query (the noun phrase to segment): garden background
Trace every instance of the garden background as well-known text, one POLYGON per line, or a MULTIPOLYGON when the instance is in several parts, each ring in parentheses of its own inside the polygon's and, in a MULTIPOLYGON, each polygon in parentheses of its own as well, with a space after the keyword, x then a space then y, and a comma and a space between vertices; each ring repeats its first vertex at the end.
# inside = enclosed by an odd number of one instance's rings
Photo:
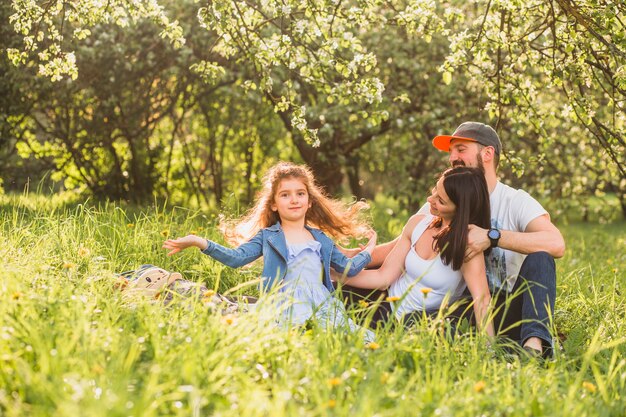
POLYGON ((0 4, 0 241, 0 414, 8 415, 446 415, 624 415, 626 388, 626 298, 626 135, 626 6, 620 3, 587 0, 517 1, 336 0, 178 1, 14 0, 0 4), (256 268, 232 271, 194 253, 168 259, 160 248, 163 239, 194 231, 220 241, 216 228, 221 214, 235 216, 250 206, 264 170, 279 160, 306 162, 330 195, 370 200, 372 221, 382 241, 396 237, 407 217, 423 204, 437 174, 447 166, 446 156, 431 146, 434 135, 450 133, 466 119, 490 123, 498 132, 505 148, 499 171, 502 181, 528 191, 545 205, 566 239, 567 255, 559 261, 555 333, 562 344, 553 362, 527 362, 471 334, 451 341, 439 336, 436 322, 425 320, 412 331, 380 330, 375 345, 367 345, 357 336, 313 329, 305 333, 260 328, 253 317, 223 317, 202 303, 180 303, 168 309, 150 300, 129 303, 114 287, 114 273, 146 263, 157 263, 221 292, 251 280, 256 268))

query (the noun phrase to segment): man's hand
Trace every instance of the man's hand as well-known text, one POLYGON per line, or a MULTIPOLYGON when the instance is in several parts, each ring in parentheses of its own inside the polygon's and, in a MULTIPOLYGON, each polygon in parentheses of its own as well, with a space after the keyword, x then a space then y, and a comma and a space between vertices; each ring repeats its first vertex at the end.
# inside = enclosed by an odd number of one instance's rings
POLYGON ((472 224, 468 225, 468 232, 467 245, 465 253, 465 260, 466 262, 471 259, 475 256, 481 254, 491 246, 491 242, 488 236, 488 230, 472 224))
POLYGON ((207 244, 206 240, 195 235, 189 235, 184 237, 175 239, 171 239, 167 240, 163 243, 162 248, 170 250, 166 255, 170 256, 183 250, 190 247, 197 247, 202 250, 206 249, 207 244))

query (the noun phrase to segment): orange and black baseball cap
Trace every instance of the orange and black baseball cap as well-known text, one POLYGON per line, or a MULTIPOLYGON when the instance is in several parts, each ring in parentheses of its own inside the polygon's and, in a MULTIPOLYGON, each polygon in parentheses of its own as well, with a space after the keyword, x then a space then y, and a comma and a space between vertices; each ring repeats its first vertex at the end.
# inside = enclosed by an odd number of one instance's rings
POLYGON ((440 135, 435 137, 432 142, 434 147, 445 152, 450 152, 450 144, 453 139, 459 139, 473 141, 485 146, 492 146, 497 154, 501 154, 502 146, 500 139, 494 129, 488 125, 477 122, 464 122, 454 132, 452 135, 440 135))

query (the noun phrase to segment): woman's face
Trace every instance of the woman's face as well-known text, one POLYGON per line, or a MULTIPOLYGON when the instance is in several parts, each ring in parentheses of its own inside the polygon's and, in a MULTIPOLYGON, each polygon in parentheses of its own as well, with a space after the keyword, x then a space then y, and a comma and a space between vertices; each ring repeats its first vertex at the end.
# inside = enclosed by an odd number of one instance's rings
POLYGON ((449 198, 445 191, 443 183, 444 179, 442 176, 437 182, 436 186, 432 189, 431 194, 427 200, 429 202, 431 214, 438 216, 447 221, 451 221, 455 214, 456 210, 456 206, 449 198))

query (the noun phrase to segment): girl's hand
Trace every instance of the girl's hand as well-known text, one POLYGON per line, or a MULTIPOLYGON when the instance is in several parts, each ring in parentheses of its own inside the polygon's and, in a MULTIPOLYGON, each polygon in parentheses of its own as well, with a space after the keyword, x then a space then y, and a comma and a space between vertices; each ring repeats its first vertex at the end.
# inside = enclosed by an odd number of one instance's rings
POLYGON ((367 236, 369 240, 368 242, 362 250, 366 251, 371 254, 373 251, 376 245, 377 241, 377 233, 372 229, 371 229, 367 236))
POLYGON ((163 243, 162 248, 170 250, 166 255, 170 256, 183 250, 190 247, 197 247, 202 250, 206 249, 207 245, 206 240, 199 237, 195 235, 189 235, 184 237, 175 239, 171 239, 167 240, 163 243))
MULTIPOLYGON (((364 250, 365 246, 360 244, 358 248, 345 248, 337 244, 336 245, 340 252, 344 254, 347 258, 352 258, 360 253, 364 250)), ((333 270, 331 270, 331 275, 333 272, 333 270)))

